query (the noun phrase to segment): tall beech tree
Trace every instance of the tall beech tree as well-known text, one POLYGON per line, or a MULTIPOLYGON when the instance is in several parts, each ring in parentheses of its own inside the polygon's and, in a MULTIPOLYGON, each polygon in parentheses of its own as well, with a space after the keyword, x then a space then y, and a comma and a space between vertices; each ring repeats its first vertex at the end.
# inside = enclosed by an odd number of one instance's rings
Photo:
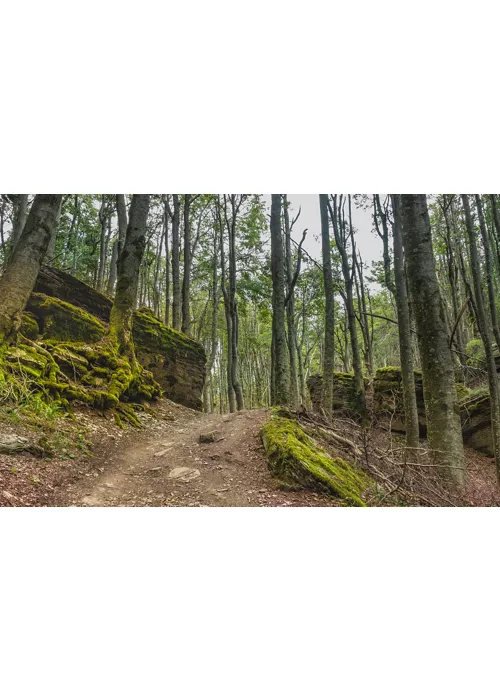
POLYGON ((426 194, 402 194, 401 199, 404 250, 409 291, 417 330, 422 369, 428 439, 435 463, 442 465, 448 475, 458 484, 463 483, 463 447, 460 416, 451 351, 449 345, 443 305, 437 277, 426 194))
POLYGON ((164 193, 162 200, 164 205, 163 220, 163 231, 165 247, 165 315, 164 320, 166 325, 168 326, 170 322, 170 261, 169 238, 169 195, 164 193))
POLYGON ((281 226, 282 194, 272 194, 270 227, 271 231, 271 269, 273 293, 272 298, 273 315, 272 320, 272 353, 273 375, 273 403, 280 405, 288 404, 290 397, 290 380, 285 321, 285 285, 283 241, 281 226))
POLYGON ((321 225, 323 272, 325 303, 325 328, 323 374, 323 406, 327 414, 331 415, 333 403, 333 374, 335 366, 335 321, 334 288, 331 255, 330 230, 328 212, 328 194, 320 194, 319 198, 321 225))
POLYGON ((345 290, 343 294, 344 299, 350 338, 356 393, 356 407, 362 421, 366 426, 367 418, 364 379, 357 330, 353 291, 356 254, 354 242, 354 232, 352 222, 352 205, 351 194, 347 198, 348 206, 349 228, 348 230, 345 214, 345 207, 346 201, 343 195, 330 195, 328 206, 333 226, 335 241, 341 257, 343 278, 345 290), (351 247, 350 256, 348 250, 349 242, 351 247))
MULTIPOLYGON (((393 213, 394 282, 394 290, 396 302, 403 392, 403 397, 405 412, 406 444, 412 448, 418 447, 419 441, 419 422, 416 398, 414 370, 412 352, 410 319, 407 288, 406 282, 402 233, 400 194, 391 194, 391 201, 393 213)), ((386 269, 385 274, 389 274, 386 269)))
POLYGON ((35 285, 42 262, 46 254, 56 222, 63 195, 51 194, 36 194, 25 225, 5 270, 0 280, 0 349, 12 341, 20 326, 22 314, 35 285))
POLYGON ((116 291, 110 317, 110 336, 120 354, 125 356, 130 362, 133 370, 137 370, 137 364, 132 336, 132 319, 137 297, 140 268, 146 245, 146 228, 151 196, 147 194, 137 194, 132 197, 129 215, 129 219, 123 248, 118 259, 118 269, 116 291))
POLYGON ((230 412, 243 409, 243 393, 239 376, 239 319, 236 292, 237 271, 236 260, 236 241, 237 223, 241 208, 246 199, 246 195, 224 195, 217 198, 216 210, 220 234, 221 284, 226 318, 227 338, 227 388, 230 412), (225 233, 227 233, 228 247, 227 252, 228 264, 226 273, 225 233))
POLYGON ((184 194, 183 216, 184 236, 184 267, 182 287, 182 316, 181 331, 187 335, 191 335, 190 295, 191 269, 191 223, 190 214, 192 199, 192 194, 184 194))
POLYGON ((178 194, 172 194, 173 209, 171 214, 172 222, 172 287, 173 291, 172 308, 172 327, 176 330, 180 330, 181 326, 181 294, 180 271, 180 241, 179 237, 180 219, 180 200, 178 194))

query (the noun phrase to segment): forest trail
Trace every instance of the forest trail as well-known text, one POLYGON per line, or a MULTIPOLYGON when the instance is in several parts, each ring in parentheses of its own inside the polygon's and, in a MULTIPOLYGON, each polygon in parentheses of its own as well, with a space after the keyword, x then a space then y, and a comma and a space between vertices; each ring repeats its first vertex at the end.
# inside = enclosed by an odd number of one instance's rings
POLYGON ((267 410, 251 410, 227 415, 203 414, 175 405, 177 417, 172 421, 154 421, 154 425, 142 431, 131 431, 108 448, 102 456, 94 458, 87 474, 76 481, 57 490, 53 505, 90 507, 117 506, 327 506, 337 505, 334 500, 324 495, 307 492, 282 491, 269 472, 259 436, 260 429, 269 416, 267 410), (200 435, 209 436, 212 442, 200 442, 200 435))

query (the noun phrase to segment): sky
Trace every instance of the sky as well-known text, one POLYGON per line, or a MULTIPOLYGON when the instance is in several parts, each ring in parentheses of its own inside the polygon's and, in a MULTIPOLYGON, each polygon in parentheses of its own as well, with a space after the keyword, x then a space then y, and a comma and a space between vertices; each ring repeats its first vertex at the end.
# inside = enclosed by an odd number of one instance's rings
MULTIPOLYGON (((294 228, 295 238, 299 238, 304 228, 308 228, 308 232, 304 248, 309 254, 319 262, 321 261, 320 221, 318 194, 288 194, 288 199, 291 203, 292 217, 296 214, 301 206, 301 215, 294 228)), ((380 260, 382 256, 382 243, 376 233, 372 233, 372 218, 370 210, 364 211, 353 206, 353 225, 357 230, 356 241, 364 261, 369 268, 372 261, 380 260)), ((263 195, 270 210, 271 195, 263 195)))

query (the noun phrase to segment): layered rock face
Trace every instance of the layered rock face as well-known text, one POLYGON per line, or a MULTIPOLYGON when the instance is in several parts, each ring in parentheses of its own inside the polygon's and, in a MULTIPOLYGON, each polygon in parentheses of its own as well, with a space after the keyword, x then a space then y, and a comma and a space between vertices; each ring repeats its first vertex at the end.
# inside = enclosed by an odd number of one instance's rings
MULTIPOLYGON (((378 370, 372 380, 366 380, 367 394, 371 388, 374 416, 379 425, 397 432, 405 432, 402 384, 400 367, 386 367, 378 370)), ((486 391, 471 396, 469 391, 459 384, 457 390, 460 401, 462 431, 465 444, 488 455, 493 456, 489 395, 486 391)), ((353 375, 344 373, 334 373, 334 387, 333 412, 355 416, 355 388, 353 375)), ((426 421, 421 372, 415 371, 415 383, 421 437, 426 435, 426 421)), ((307 383, 314 411, 319 411, 321 404, 323 379, 319 374, 309 378, 307 383)))
POLYGON ((185 335, 167 327, 154 316, 149 309, 142 309, 134 313, 133 328, 133 335, 137 358, 144 368, 150 371, 163 390, 166 396, 175 402, 200 411, 202 407, 201 396, 205 379, 206 365, 206 358, 204 348, 198 343, 185 335))
MULTIPOLYGON (((45 266, 41 271, 33 294, 29 301, 23 320, 22 334, 32 339, 40 337, 52 344, 71 343, 73 354, 77 349, 76 344, 87 345, 100 342, 106 335, 112 303, 110 299, 67 273, 45 266)), ((205 376, 206 359, 204 349, 199 343, 161 323, 149 309, 140 309, 134 313, 133 326, 133 335, 137 358, 144 368, 150 371, 168 399, 199 411, 202 406, 201 398, 205 376)))

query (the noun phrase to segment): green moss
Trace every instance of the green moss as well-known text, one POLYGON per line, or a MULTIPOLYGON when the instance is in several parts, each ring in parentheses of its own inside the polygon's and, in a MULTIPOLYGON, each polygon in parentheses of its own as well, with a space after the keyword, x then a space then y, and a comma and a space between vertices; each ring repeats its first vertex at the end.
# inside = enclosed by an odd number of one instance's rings
POLYGON ((486 361, 485 351, 483 342, 479 337, 468 342, 466 346, 465 352, 467 356, 467 365, 472 367, 477 368, 483 367, 486 361))
POLYGON ((464 411, 468 413, 469 415, 483 411, 487 405, 489 411, 489 405, 490 397, 489 392, 484 393, 484 388, 480 395, 475 395, 469 396, 466 400, 461 403, 460 408, 464 411))
POLYGON ((34 352, 26 346, 19 345, 19 346, 10 347, 5 356, 5 360, 13 367, 19 367, 36 371, 37 376, 41 376, 43 373, 47 363, 46 359, 42 356, 34 352))
POLYGON ((471 390, 468 388, 462 383, 456 383, 456 387, 458 399, 461 402, 471 396, 471 390))
MULTIPOLYGON (((33 294, 30 300, 30 309, 34 315, 26 314, 24 332, 18 345, 7 348, 2 359, 0 398, 13 403, 22 396, 36 392, 50 405, 64 406, 67 411, 72 401, 79 401, 103 411, 111 409, 120 413, 120 419, 137 426, 141 425, 135 414, 135 406, 124 403, 149 401, 161 395, 161 389, 150 372, 145 370, 137 363, 130 362, 128 358, 119 356, 102 323, 85 311, 72 305, 42 294, 33 294), (40 330, 44 339, 33 342, 28 336, 36 336, 40 330)), ((139 326, 143 332, 143 341, 149 349, 154 342, 165 349, 165 354, 181 347, 185 357, 201 347, 198 343, 166 327, 150 313, 142 312, 139 316, 139 326)))
POLYGON ((37 318, 44 338, 55 339, 65 341, 75 341, 96 342, 104 337, 106 330, 104 326, 98 319, 82 309, 66 302, 42 294, 36 293, 31 296, 29 302, 29 309, 37 318))
POLYGON ((274 415, 262 428, 261 436, 268 458, 270 470, 283 483, 310 489, 326 491, 343 499, 351 505, 360 506, 366 505, 362 495, 370 484, 370 479, 344 460, 330 457, 305 433, 295 421, 274 415))
POLYGON ((165 353, 169 351, 183 350, 195 353, 200 355, 204 355, 204 349, 198 342, 179 332, 166 326, 154 316, 150 310, 143 308, 133 314, 133 338, 135 346, 138 350, 143 349, 147 352, 160 352, 165 353))
POLYGON ((40 332, 38 323, 34 315, 28 312, 25 312, 22 317, 21 325, 19 330, 22 335, 32 340, 36 340, 40 332))
POLYGON ((334 380, 341 381, 339 382, 345 381, 349 382, 354 380, 354 374, 352 373, 339 372, 335 372, 333 373, 334 377, 334 380))

